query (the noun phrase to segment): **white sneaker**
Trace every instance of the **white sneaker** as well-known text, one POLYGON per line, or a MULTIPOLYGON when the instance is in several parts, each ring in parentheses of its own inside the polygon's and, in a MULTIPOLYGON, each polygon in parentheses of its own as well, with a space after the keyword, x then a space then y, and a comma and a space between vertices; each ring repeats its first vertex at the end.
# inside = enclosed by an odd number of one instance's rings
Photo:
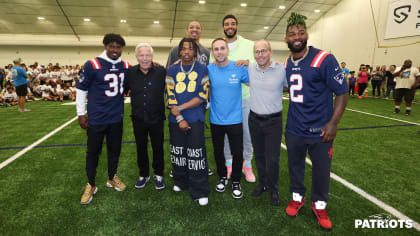
POLYGON ((174 185, 173 190, 173 191, 178 192, 182 191, 180 187, 176 185, 174 185))
POLYGON ((198 201, 199 205, 202 206, 206 206, 208 203, 208 198, 206 197, 202 197, 204 198, 199 198, 198 201))

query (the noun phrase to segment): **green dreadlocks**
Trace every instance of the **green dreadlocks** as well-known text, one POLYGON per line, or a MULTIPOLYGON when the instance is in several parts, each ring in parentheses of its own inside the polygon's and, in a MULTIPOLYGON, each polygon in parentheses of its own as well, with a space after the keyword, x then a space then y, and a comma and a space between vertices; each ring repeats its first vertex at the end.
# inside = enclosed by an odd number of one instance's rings
POLYGON ((286 33, 290 26, 296 25, 302 25, 306 30, 306 24, 305 20, 308 18, 306 16, 298 14, 299 13, 292 12, 290 17, 288 18, 287 22, 286 33))

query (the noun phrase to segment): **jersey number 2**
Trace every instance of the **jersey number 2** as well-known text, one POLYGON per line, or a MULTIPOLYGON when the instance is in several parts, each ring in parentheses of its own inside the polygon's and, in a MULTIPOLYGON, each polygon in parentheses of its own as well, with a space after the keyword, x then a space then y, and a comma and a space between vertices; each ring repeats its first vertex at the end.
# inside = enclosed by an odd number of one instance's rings
POLYGON ((290 77, 290 82, 293 83, 290 87, 290 98, 292 102, 299 103, 303 103, 304 99, 304 98, 303 94, 297 94, 296 96, 296 92, 301 91, 302 89, 303 84, 302 77, 300 74, 292 74, 290 77))
POLYGON ((115 74, 106 74, 104 78, 105 81, 110 81, 109 86, 111 90, 105 90, 105 92, 106 96, 110 97, 114 97, 115 96, 119 93, 122 94, 124 90, 123 86, 124 80, 124 73, 120 73, 118 76, 115 74), (119 85, 118 77, 120 77, 121 81, 119 85))

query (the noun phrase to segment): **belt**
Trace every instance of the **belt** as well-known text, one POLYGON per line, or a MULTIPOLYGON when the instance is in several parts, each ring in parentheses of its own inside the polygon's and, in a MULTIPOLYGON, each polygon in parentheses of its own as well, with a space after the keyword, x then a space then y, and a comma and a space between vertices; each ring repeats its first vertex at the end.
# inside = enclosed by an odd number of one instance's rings
POLYGON ((282 114, 281 110, 280 112, 264 115, 260 115, 256 113, 251 110, 250 113, 250 115, 254 116, 256 118, 263 120, 265 120, 281 116, 282 114))

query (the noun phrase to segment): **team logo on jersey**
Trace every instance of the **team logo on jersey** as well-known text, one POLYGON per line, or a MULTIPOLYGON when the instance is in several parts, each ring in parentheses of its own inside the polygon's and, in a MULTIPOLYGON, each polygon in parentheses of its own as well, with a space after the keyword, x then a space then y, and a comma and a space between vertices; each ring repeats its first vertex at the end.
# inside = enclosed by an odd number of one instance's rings
POLYGON ((80 75, 78 81, 80 83, 82 83, 84 80, 85 79, 84 74, 84 69, 83 71, 80 75))
POLYGON ((335 81, 336 80, 340 85, 343 85, 344 77, 344 76, 343 72, 341 72, 339 73, 333 77, 335 81))

